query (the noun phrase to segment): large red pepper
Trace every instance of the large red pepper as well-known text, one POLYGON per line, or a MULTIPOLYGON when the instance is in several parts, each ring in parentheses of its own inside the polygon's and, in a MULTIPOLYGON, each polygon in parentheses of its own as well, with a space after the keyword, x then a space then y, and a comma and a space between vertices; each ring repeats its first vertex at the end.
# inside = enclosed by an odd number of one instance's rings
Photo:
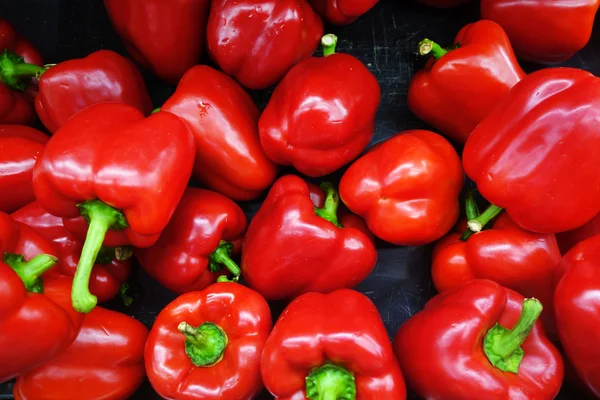
MULTIPOLYGON (((59 269, 61 274, 74 277, 84 242, 78 240, 63 227, 63 219, 50 214, 37 202, 33 202, 11 214, 13 219, 31 227, 53 242, 58 252, 58 256, 61 261, 59 269)), ((97 297, 100 302, 110 300, 118 294, 121 286, 130 275, 131 269, 130 249, 105 247, 100 250, 91 273, 89 283, 90 292, 97 297)))
MULTIPOLYGON (((600 210, 600 186, 589 183, 600 181, 600 169, 588 167, 600 162, 600 132, 595 121, 600 119, 600 79, 585 71, 567 68, 552 68, 534 72, 517 84, 499 105, 477 127, 468 139, 463 152, 463 163, 466 173, 476 184, 481 194, 493 204, 492 208, 504 207, 513 221, 521 227, 534 232, 555 233, 579 227, 594 217, 600 210)), ((475 232, 481 227, 475 220, 470 226, 475 232)))
POLYGON ((502 28, 494 22, 485 20, 464 26, 456 36, 454 43, 457 48, 450 50, 443 49, 436 43, 428 39, 420 41, 419 54, 433 56, 426 68, 416 73, 410 83, 408 91, 408 106, 418 117, 460 143, 464 143, 473 130, 508 93, 510 89, 526 75, 518 64, 508 38, 502 28))
POLYGON ((481 0, 481 12, 482 18, 495 21, 502 26, 508 35, 517 55, 522 58, 535 62, 550 63, 565 61, 587 44, 590 39, 596 13, 600 5, 600 0, 555 1, 551 0, 531 0, 525 1, 503 0, 481 0))
POLYGON ((158 316, 149 335, 145 351, 146 372, 153 387, 161 397, 184 400, 207 399, 233 400, 254 398, 263 387, 260 374, 260 361, 263 348, 272 326, 270 310, 266 301, 257 293, 237 283, 228 282, 214 284, 203 290, 182 295, 165 307, 158 316))
POLYGON ((210 56, 221 68, 226 73, 233 76, 244 86, 251 89, 262 89, 275 84, 299 61, 312 55, 316 49, 323 32, 323 24, 306 0, 212 0, 207 32, 207 46, 210 56))
POLYGON ((245 282, 269 300, 282 299, 290 299, 307 292, 317 292, 326 293, 337 289, 353 287, 362 281, 373 269, 377 260, 377 252, 369 237, 356 228, 344 227, 339 223, 337 212, 339 200, 336 190, 329 184, 323 184, 322 188, 326 193, 325 205, 321 208, 317 208, 313 205, 309 188, 306 182, 297 176, 286 175, 275 182, 262 206, 251 221, 243 243, 241 269, 245 282))
POLYGON ((585 224, 573 230, 559 233, 556 236, 560 250, 563 255, 567 253, 572 248, 579 243, 587 239, 600 234, 600 214, 598 214, 585 224))
POLYGON ((436 296, 427 303, 424 310, 414 315, 399 328, 394 340, 394 349, 402 367, 407 383, 421 398, 436 399, 529 399, 550 400, 556 398, 563 381, 563 361, 558 351, 544 333, 541 323, 536 321, 542 310, 542 304, 535 298, 528 299, 491 281, 485 280, 475 280, 456 289, 436 296))
POLYGON ((0 193, 5 193, 0 198, 0 212, 11 212, 36 199, 32 187, 32 175, 35 162, 48 140, 48 136, 35 129, 20 125, 0 125, 0 193))
POLYGON ((337 25, 345 25, 353 22, 368 11, 377 4, 379 0, 308 0, 314 9, 330 23, 337 25))
POLYGON ((232 254, 239 252, 244 233, 247 226, 247 219, 241 208, 233 201, 221 194, 202 189, 188 188, 182 198, 173 216, 157 242, 149 248, 135 250, 136 257, 147 273, 171 291, 181 293, 203 289, 216 281, 219 276, 229 273, 236 279, 240 274, 239 266, 231 259, 232 254))
POLYGON ((261 365, 262 376, 266 387, 276 399, 373 399, 402 400, 406 398, 405 384, 400 368, 392 350, 386 330, 376 307, 364 294, 343 288, 329 294, 307 293, 297 298, 288 305, 276 323, 264 349, 261 365))
POLYGON ((193 176, 209 188, 241 201, 254 199, 272 184, 276 176, 276 167, 266 156, 261 147, 258 132, 259 109, 248 94, 235 80, 223 73, 207 66, 196 66, 189 70, 181 80, 175 92, 160 109, 173 113, 185 121, 194 135, 196 143, 196 159, 194 167, 193 176))
POLYGON ((328 33, 322 40, 325 57, 313 57, 302 61, 292 68, 275 90, 259 121, 259 130, 261 143, 267 155, 274 162, 281 165, 291 165, 305 175, 316 177, 330 174, 355 158, 362 152, 371 140, 375 127, 375 116, 380 100, 380 89, 377 80, 361 61, 347 54, 335 53, 337 37, 328 33))
POLYGON ((138 110, 128 105, 113 103, 103 103, 88 107, 75 115, 52 137, 34 169, 34 190, 40 205, 53 215, 69 218, 84 217, 90 224, 73 282, 73 301, 75 309, 81 312, 89 312, 95 305, 98 299, 89 292, 88 283, 92 268, 103 243, 106 232, 111 229, 120 231, 133 246, 148 246, 155 242, 171 217, 184 191, 190 177, 194 158, 194 147, 193 138, 186 126, 178 117, 166 112, 159 112, 147 118, 138 110))
POLYGON ((18 377, 14 389, 15 400, 79 400, 83 397, 87 400, 126 400, 136 391, 143 381, 145 374, 143 356, 148 330, 142 323, 124 314, 98 307, 86 315, 78 335, 74 342, 63 352, 38 368, 18 377))
POLYGON ((340 183, 340 197, 349 209, 365 219, 370 230, 378 237, 388 242, 400 245, 420 245, 433 242, 447 233, 457 221, 459 214, 459 194, 463 185, 464 177, 458 154, 446 139, 430 131, 415 130, 403 132, 372 148, 369 152, 352 164, 343 176, 340 183))

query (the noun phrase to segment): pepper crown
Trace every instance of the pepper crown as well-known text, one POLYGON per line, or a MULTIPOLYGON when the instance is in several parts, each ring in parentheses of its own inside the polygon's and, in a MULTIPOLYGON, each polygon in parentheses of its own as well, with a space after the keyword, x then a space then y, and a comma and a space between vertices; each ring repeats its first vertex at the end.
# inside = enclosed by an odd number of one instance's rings
POLYGON ((331 183, 327 182, 323 182, 319 187, 324 191, 326 196, 324 204, 322 208, 315 207, 315 214, 320 217, 330 222, 340 229, 342 226, 339 222, 337 212, 339 204, 339 195, 331 183))
POLYGON ((185 337, 185 351, 191 362, 198 367, 209 367, 215 365, 222 359, 228 340, 226 333, 217 325, 211 322, 206 322, 195 328, 185 322, 181 322, 177 328, 185 337))
POLYGON ((25 63, 24 58, 8 50, 4 50, 0 55, 0 80, 6 85, 15 90, 22 91, 26 88, 30 78, 34 77, 39 78, 48 68, 38 66, 38 65, 25 63))
POLYGON ((24 257, 19 254, 5 253, 2 260, 13 269, 22 280, 27 291, 37 293, 43 293, 43 283, 41 277, 42 274, 54 266, 58 260, 55 256, 44 254, 37 255, 29 261, 25 261, 24 257))
POLYGON ((356 387, 354 375, 346 369, 338 365, 330 363, 327 363, 322 366, 313 369, 306 378, 306 397, 311 400, 354 400, 356 397, 356 387))

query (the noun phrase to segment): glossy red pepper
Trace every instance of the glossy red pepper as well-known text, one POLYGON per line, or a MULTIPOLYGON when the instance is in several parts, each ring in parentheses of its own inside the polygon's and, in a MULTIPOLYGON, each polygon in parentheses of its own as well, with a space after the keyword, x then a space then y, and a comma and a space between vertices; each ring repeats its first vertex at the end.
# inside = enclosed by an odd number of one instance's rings
POLYGON ((112 23, 129 53, 139 62, 152 70, 154 74, 171 83, 175 84, 187 70, 198 63, 203 52, 210 0, 205 0, 103 0, 112 23))
POLYGON ((493 20, 501 25, 508 35, 517 55, 521 58, 536 62, 551 63, 564 61, 570 58, 587 44, 590 39, 596 13, 600 4, 600 0, 583 0, 563 1, 541 0, 518 1, 510 0, 481 0, 481 14, 483 19, 493 20))
POLYGON ((542 305, 536 298, 525 299, 519 294, 488 280, 474 280, 456 289, 436 296, 427 303, 424 310, 414 315, 399 328, 394 340, 394 348, 408 384, 421 398, 436 399, 554 399, 559 392, 563 379, 563 361, 558 351, 546 336, 540 322, 536 322, 542 310, 542 305))
MULTIPOLYGON (((522 228, 533 232, 554 233, 577 228, 592 219, 600 210, 600 186, 589 184, 600 180, 600 170, 593 168, 581 168, 582 165, 593 165, 600 162, 600 137, 595 121, 600 118, 600 79, 582 70, 566 68, 542 69, 529 75, 516 85, 509 94, 477 127, 468 139, 463 152, 463 165, 468 176, 475 182, 480 193, 493 204, 492 208, 504 207, 513 221, 522 228)), ((476 231, 480 224, 474 223, 471 228, 476 231)))
POLYGON ((32 187, 32 175, 35 162, 48 140, 48 136, 35 129, 20 125, 0 125, 0 193, 11 194, 0 196, 0 212, 11 212, 36 199, 32 187))
POLYGON ((351 23, 367 12, 380 1, 378 0, 308 0, 314 9, 330 23, 336 25, 346 25, 351 23))
POLYGON ((151 384, 158 394, 164 398, 174 398, 182 400, 205 399, 235 400, 242 399, 253 399, 263 387, 259 371, 261 355, 272 325, 269 306, 259 294, 244 286, 231 282, 214 284, 201 291, 183 294, 164 308, 154 323, 147 342, 145 352, 146 371, 151 384))
POLYGON ((86 400, 124 400, 129 398, 141 384, 145 376, 143 356, 148 330, 142 323, 124 314, 98 307, 86 316, 76 339, 66 350, 38 368, 17 378, 13 393, 16 400, 80 400, 84 392, 86 400))
POLYGON ((428 6, 439 8, 452 8, 463 4, 472 1, 470 0, 416 0, 420 3, 424 4, 428 6))
POLYGON ((337 36, 329 34, 323 37, 322 41, 324 52, 324 57, 312 57, 302 61, 292 68, 275 90, 259 121, 259 130, 261 143, 268 157, 276 163, 282 165, 291 165, 305 175, 319 177, 332 173, 358 156, 370 142, 375 128, 375 116, 380 100, 380 89, 377 80, 364 65, 361 61, 347 54, 335 53, 337 36))
POLYGON ((484 20, 464 26, 456 36, 454 43, 458 48, 450 50, 443 49, 436 43, 427 39, 420 42, 420 54, 433 56, 426 68, 416 73, 411 80, 408 91, 408 106, 418 117, 458 142, 464 143, 473 130, 508 93, 510 89, 526 75, 518 64, 508 38, 502 28, 494 22, 484 20))
POLYGON ((370 230, 381 239, 397 245, 420 245, 433 242, 448 232, 457 221, 459 214, 459 194, 463 185, 464 177, 458 154, 446 139, 430 131, 415 130, 403 132, 375 146, 366 154, 353 163, 342 177, 340 184, 340 197, 349 209, 365 219, 370 230))
POLYGON ((147 118, 138 110, 128 105, 113 103, 103 103, 88 107, 75 115, 52 137, 34 169, 34 190, 40 205, 53 215, 69 218, 84 217, 90 224, 73 282, 73 300, 75 309, 81 312, 88 312, 95 306, 97 299, 89 292, 88 281, 94 262, 103 243, 106 232, 111 229, 119 231, 135 247, 148 246, 155 242, 171 217, 184 191, 190 177, 194 158, 194 145, 192 136, 183 122, 171 113, 159 112, 147 118))
POLYGON ((572 248, 579 243, 587 239, 600 234, 600 214, 598 214, 585 224, 578 228, 569 231, 557 233, 556 237, 557 239, 561 254, 565 254, 572 248))
POLYGON ((261 364, 262 377, 266 387, 276 399, 373 399, 402 400, 406 398, 405 384, 400 368, 392 350, 386 330, 376 307, 364 294, 348 289, 341 289, 328 294, 308 293, 293 300, 284 311, 276 323, 264 349, 261 364))
POLYGON ((203 289, 216 281, 219 276, 231 273, 236 281, 240 274, 239 266, 231 259, 232 255, 239 252, 244 233, 247 226, 247 219, 241 208, 233 201, 221 194, 199 188, 187 188, 173 216, 157 242, 152 247, 135 250, 136 257, 148 274, 170 290, 179 293, 203 289))
POLYGON ((326 193, 325 205, 321 208, 317 208, 313 205, 309 188, 306 182, 297 176, 286 175, 275 182, 262 206, 251 221, 243 243, 241 267, 245 282, 269 300, 290 299, 307 292, 317 292, 326 293, 337 289, 353 287, 362 281, 373 269, 377 260, 377 252, 371 240, 360 230, 349 227, 343 227, 339 222, 337 213, 339 198, 334 188, 328 183, 323 184, 322 188, 326 193))
POLYGON ((276 176, 276 167, 266 156, 261 147, 258 132, 258 122, 260 111, 246 91, 233 79, 225 74, 210 67, 202 65, 194 67, 187 72, 181 80, 175 92, 160 109, 173 113, 185 121, 193 134, 196 142, 196 159, 194 167, 193 176, 208 188, 224 194, 233 199, 242 201, 256 198, 273 183, 276 176))
MULTIPOLYGON (((25 206, 12 214, 12 218, 35 229, 52 242, 57 250, 58 257, 61 261, 59 269, 61 274, 74 277, 84 242, 78 240, 63 227, 63 219, 50 214, 36 201, 25 206)), ((121 286, 129 277, 131 270, 131 250, 127 248, 115 248, 103 247, 95 261, 90 277, 89 284, 90 292, 97 297, 100 302, 110 300, 118 294, 121 286)))
POLYGON ((323 32, 323 25, 320 18, 312 9, 306 0, 213 0, 207 27, 207 45, 208 53, 224 72, 234 77, 244 86, 251 89, 262 89, 275 84, 299 61, 312 55, 316 49, 323 32))

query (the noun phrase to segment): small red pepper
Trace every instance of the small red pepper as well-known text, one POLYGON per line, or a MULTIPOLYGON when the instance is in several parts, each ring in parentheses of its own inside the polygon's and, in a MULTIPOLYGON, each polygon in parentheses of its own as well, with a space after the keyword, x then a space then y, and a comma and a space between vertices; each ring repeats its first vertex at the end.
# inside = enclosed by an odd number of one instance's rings
POLYGON ((406 389, 401 370, 395 357, 384 325, 376 307, 366 296, 353 290, 343 289, 328 294, 308 293, 293 300, 282 313, 266 343, 261 362, 262 377, 266 387, 276 399, 373 399, 402 400, 406 398, 406 389))
POLYGON ((151 70, 155 75, 175 85, 186 71, 198 63, 204 50, 206 27, 210 4, 210 0, 104 0, 104 4, 113 25, 123 42, 128 52, 140 63, 151 70))
POLYGON ((587 239, 600 234, 600 214, 598 214, 585 224, 578 228, 569 231, 557 233, 556 236, 560 250, 563 255, 567 253, 572 248, 579 243, 587 239))
POLYGON ((358 156, 370 142, 375 128, 375 116, 380 100, 380 89, 376 78, 358 59, 347 54, 335 53, 337 39, 335 35, 327 34, 322 39, 324 57, 307 58, 294 66, 276 88, 259 121, 259 130, 261 143, 268 157, 276 163, 282 165, 291 165, 305 175, 319 177, 332 173, 358 156))
POLYGON ((308 0, 314 9, 330 23, 336 25, 346 25, 351 23, 367 12, 380 1, 378 0, 308 0))
POLYGON ((464 143, 473 130, 497 105, 508 93, 510 89, 526 75, 518 64, 508 38, 500 25, 484 20, 464 26, 457 35, 454 42, 457 47, 450 50, 443 49, 436 43, 426 38, 419 45, 419 54, 433 56, 426 68, 416 73, 411 80, 408 91, 408 106, 418 117, 458 142, 464 143))
MULTIPOLYGON (((600 163, 600 136, 596 122, 600 117, 600 79, 585 71, 571 68, 551 68, 534 72, 515 85, 506 98, 480 123, 467 140, 462 157, 466 173, 477 185, 479 192, 492 204, 491 208, 505 207, 512 221, 524 229, 535 232, 554 233, 576 228, 586 223, 600 212, 600 185, 591 185, 590 182, 600 182, 600 170, 596 168, 580 168, 600 163)), ((475 221, 470 226, 476 232, 482 225, 475 221)))
POLYGON ((110 229, 120 231, 133 246, 150 245, 155 242, 171 217, 188 183, 194 161, 194 144, 192 136, 185 125, 178 117, 166 112, 159 112, 147 118, 138 110, 128 105, 115 103, 103 103, 88 107, 75 115, 52 137, 34 169, 34 190, 40 205, 53 215, 69 218, 84 217, 90 224, 73 283, 73 301, 75 309, 81 312, 90 312, 98 300, 89 292, 88 283, 92 268, 103 243, 106 232, 110 229))
POLYGON ((317 292, 326 293, 337 289, 353 287, 362 281, 373 269, 377 260, 377 252, 371 240, 361 230, 342 226, 339 222, 337 212, 339 200, 338 194, 331 184, 325 183, 320 186, 326 194, 325 205, 321 208, 316 208, 311 201, 311 194, 307 183, 297 176, 286 175, 275 182, 262 206, 251 221, 243 243, 241 267, 245 282, 269 300, 290 299, 307 292, 317 292))
POLYGON ((457 221, 459 214, 459 194, 463 185, 464 176, 458 155, 447 140, 433 132, 421 130, 403 132, 375 146, 366 154, 353 163, 342 177, 340 184, 340 196, 342 200, 351 211, 364 218, 371 231, 378 237, 388 242, 399 245, 421 245, 433 242, 447 233, 457 221))
POLYGON ((32 180, 33 168, 37 158, 42 151, 49 137, 36 129, 20 125, 0 125, 0 193, 8 194, 0 197, 0 212, 11 212, 36 199, 32 187, 32 180))
POLYGON ((183 294, 164 308, 158 316, 148 338, 145 351, 146 372, 153 387, 161 397, 175 399, 207 399, 233 400, 254 398, 263 387, 260 374, 260 361, 263 348, 272 326, 270 310, 268 304, 259 294, 244 286, 231 282, 214 284, 201 291, 183 294))
POLYGON ((129 398, 143 382, 145 375, 143 356, 148 330, 142 323, 124 314, 98 307, 86 315, 78 335, 74 342, 63 352, 38 368, 18 377, 13 392, 15 400, 80 400, 83 393, 86 400, 124 400, 129 398))
POLYGON ((439 8, 443 8, 443 9, 456 7, 471 1, 472 0, 416 0, 420 3, 429 6, 439 8))
POLYGON ((212 0, 207 32, 207 46, 209 54, 225 73, 233 76, 244 86, 251 89, 263 89, 273 85, 283 78, 293 65, 313 54, 323 33, 323 24, 306 0, 212 0))
POLYGON ((546 63, 552 63, 564 61, 570 58, 587 44, 591 36, 596 13, 600 5, 600 0, 557 1, 547 0, 531 0, 525 1, 503 0, 481 0, 481 14, 483 19, 493 20, 501 25, 508 35, 517 55, 522 58, 530 61, 546 63))
POLYGON ((399 328, 394 340, 394 349, 402 367, 408 384, 421 398, 436 399, 554 399, 560 390, 563 380, 563 361, 558 351, 544 333, 541 323, 536 321, 542 311, 542 304, 535 298, 525 299, 520 295, 489 280, 474 280, 456 289, 436 296, 427 303, 424 310, 414 315, 399 328))
POLYGON ((240 267, 231 259, 231 255, 239 252, 247 223, 246 215, 237 204, 223 195, 207 190, 189 187, 186 190, 169 223, 156 243, 152 247, 135 250, 136 257, 148 274, 170 290, 179 293, 203 289, 216 281, 219 276, 229 273, 237 280, 240 274, 240 267))
POLYGON ((181 80, 175 92, 160 110, 171 112, 185 121, 193 134, 196 142, 196 158, 193 176, 208 188, 224 194, 233 199, 242 201, 254 199, 270 186, 276 178, 276 167, 263 152, 258 135, 258 123, 260 111, 246 91, 233 79, 225 74, 210 67, 202 65, 191 68, 181 80))

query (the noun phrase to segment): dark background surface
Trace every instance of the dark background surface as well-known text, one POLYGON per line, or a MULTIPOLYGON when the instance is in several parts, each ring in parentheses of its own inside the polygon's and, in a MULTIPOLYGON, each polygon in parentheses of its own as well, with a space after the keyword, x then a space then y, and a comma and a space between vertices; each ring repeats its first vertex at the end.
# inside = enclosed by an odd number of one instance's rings
MULTIPOLYGON (((364 62, 377 78, 381 87, 381 104, 377 116, 377 125, 372 144, 379 142, 402 130, 428 127, 409 112, 406 102, 408 83, 414 71, 422 67, 424 61, 416 56, 417 43, 426 36, 444 46, 451 44, 455 35, 463 25, 478 20, 479 11, 477 1, 452 10, 438 10, 416 5, 407 0, 383 0, 368 13, 348 27, 326 26, 326 30, 339 36, 338 51, 350 53, 364 62)), ((0 17, 7 19, 39 49, 46 63, 54 63, 73 58, 83 57, 96 50, 109 49, 127 55, 108 18, 101 0, 0 0, 0 17)), ((379 242, 379 260, 374 272, 356 288, 369 296, 378 308, 391 338, 405 320, 418 311, 435 292, 430 277, 431 246, 421 247, 395 247, 379 242)), ((127 309, 118 300, 104 305, 133 316, 150 327, 159 311, 177 296, 150 279, 139 267, 129 281, 136 301, 127 309)), ((588 46, 563 65, 586 69, 596 75, 600 75, 600 58, 594 55, 594 50, 600 48, 600 29, 595 29, 593 38, 588 46)), ((159 107, 176 88, 162 82, 141 68, 155 107, 159 107)), ((159 399, 147 382, 133 398, 138 399, 159 399)), ((251 92, 261 108, 265 106, 272 90, 251 92)), ((240 204, 250 217, 257 211, 261 201, 240 204)), ((11 384, 0 385, 0 399, 12 398, 11 384)), ((582 397, 565 388, 559 397, 564 400, 582 397)), ((272 304, 274 319, 283 308, 284 304, 272 304)), ((527 72, 542 68, 536 65, 521 63, 527 72)), ((330 177, 335 182, 340 178, 342 170, 330 177)), ((211 63, 205 56, 201 63, 211 63)))

